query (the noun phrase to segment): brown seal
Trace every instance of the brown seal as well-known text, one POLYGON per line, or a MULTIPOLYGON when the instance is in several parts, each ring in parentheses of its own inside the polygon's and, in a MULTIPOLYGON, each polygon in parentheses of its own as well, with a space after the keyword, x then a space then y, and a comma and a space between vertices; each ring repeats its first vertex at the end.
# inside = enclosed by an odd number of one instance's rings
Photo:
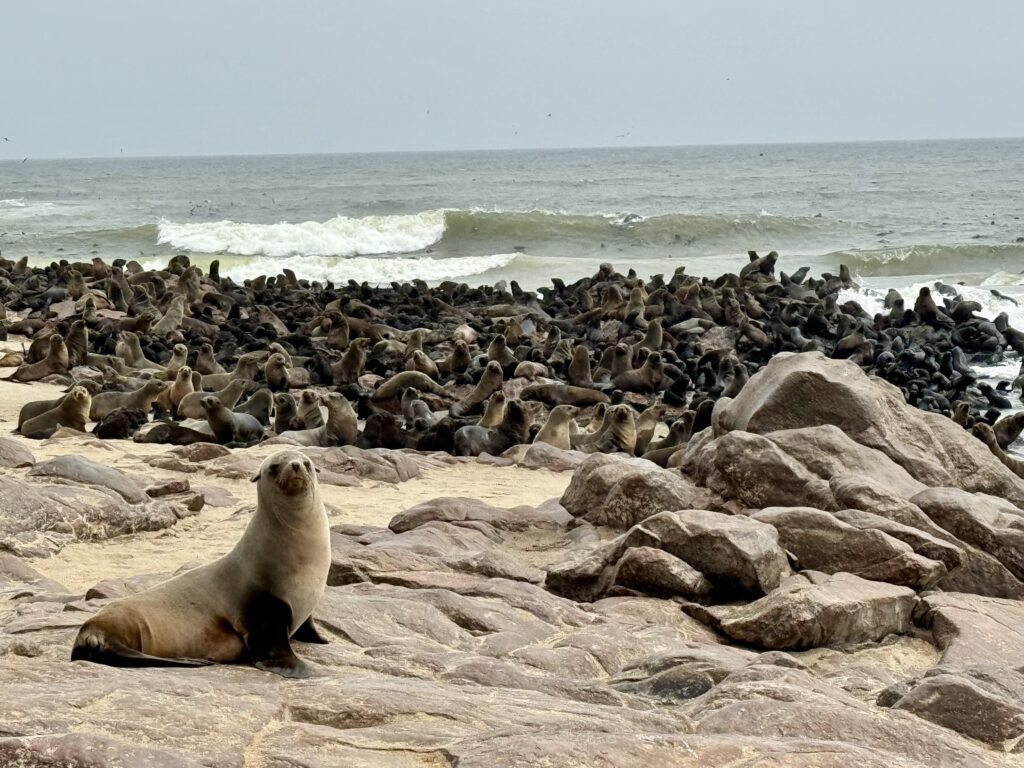
MULTIPOLYGON (((205 417, 205 411, 201 404, 201 400, 207 393, 200 391, 192 391, 180 399, 176 412, 178 417, 183 419, 187 418, 200 419, 205 417)), ((212 394, 227 408, 232 409, 237 404, 245 390, 250 383, 242 379, 234 379, 228 383, 226 387, 212 394)))
POLYGON ((161 391, 155 401, 159 405, 169 413, 175 414, 180 403, 185 397, 195 391, 191 368, 183 365, 178 371, 172 384, 161 391))
POLYGON ((317 428, 282 432, 279 436, 286 438, 304 446, 334 447, 355 444, 358 437, 358 417, 347 398, 338 393, 330 393, 322 398, 328 412, 326 423, 317 428))
POLYGON ((223 389, 231 380, 240 379, 250 382, 254 380, 258 372, 261 359, 260 353, 250 352, 240 356, 233 371, 228 373, 219 373, 202 376, 202 387, 205 392, 212 392, 223 389))
POLYGON ((274 353, 269 357, 264 370, 268 387, 273 392, 289 391, 291 382, 286 358, 281 353, 274 353))
POLYGON ((571 425, 579 410, 576 406, 566 405, 560 405, 553 408, 549 414, 544 424, 534 439, 534 443, 546 443, 560 449, 567 450, 571 448, 571 425))
POLYGON ((609 453, 622 452, 632 455, 635 450, 637 436, 635 418, 633 409, 627 405, 617 405, 608 409, 601 431, 595 435, 579 441, 575 447, 579 450, 589 453, 609 453))
POLYGON ((71 391, 56 407, 39 415, 27 420, 21 425, 20 432, 24 437, 32 439, 47 439, 60 428, 64 427, 84 432, 89 418, 89 413, 92 397, 84 387, 76 386, 71 391))
POLYGON ((461 456, 477 456, 483 453, 497 456, 514 446, 528 441, 529 427, 529 417, 522 403, 517 400, 513 400, 507 403, 505 417, 501 424, 496 427, 489 428, 473 425, 460 428, 454 435, 454 453, 461 456))
POLYGON ((226 407, 213 395, 205 395, 200 402, 205 411, 209 427, 216 441, 224 445, 245 447, 259 442, 264 436, 263 426, 255 417, 244 413, 234 413, 226 407))
POLYGON ((64 395, 55 399, 44 401, 33 401, 25 404, 20 410, 16 429, 14 431, 19 432, 25 421, 40 415, 57 407, 64 400, 69 396, 66 392, 64 395))
POLYGON ((254 417, 265 427, 270 426, 270 415, 273 405, 273 394, 266 388, 261 388, 256 392, 246 401, 232 409, 237 413, 242 413, 250 415, 254 417))
POLYGON ((628 391, 642 393, 654 392, 660 385, 664 376, 664 364, 660 352, 651 352, 641 368, 626 371, 612 377, 612 383, 617 388, 628 391))
POLYGON ((40 380, 52 374, 67 374, 69 370, 69 352, 63 338, 60 334, 52 334, 48 339, 48 354, 43 360, 33 363, 25 364, 19 367, 8 380, 27 383, 40 380))
POLYGON ((414 350, 407 361, 406 366, 408 371, 417 371, 433 379, 437 379, 439 375, 439 370, 438 365, 421 350, 414 350))
POLYGON ((523 389, 520 396, 524 400, 531 400, 538 401, 550 406, 564 405, 575 405, 579 407, 610 403, 610 398, 604 393, 593 389, 554 383, 529 385, 523 389))
POLYGON ((331 370, 334 385, 355 383, 363 371, 367 358, 367 347, 370 339, 359 337, 351 340, 345 353, 340 361, 331 366, 331 370))
POLYGON ((489 361, 486 366, 483 375, 473 390, 463 399, 453 404, 449 410, 450 415, 455 418, 461 418, 472 415, 480 411, 488 398, 502 387, 503 381, 503 375, 501 365, 495 361, 489 361))
POLYGON ((221 374, 226 372, 222 365, 216 361, 212 345, 208 343, 204 343, 201 347, 199 352, 193 369, 199 371, 204 377, 213 374, 221 374))
POLYGON ((485 427, 496 427, 504 420, 506 409, 506 397, 500 389, 489 398, 483 415, 478 422, 478 426, 485 427))
POLYGON ((119 666, 191 666, 247 660, 258 668, 287 677, 309 677, 310 667, 296 656, 289 641, 327 642, 319 635, 311 616, 324 591, 331 560, 330 531, 311 460, 297 451, 285 450, 268 457, 252 480, 257 483, 257 507, 245 532, 232 551, 211 564, 190 570, 153 588, 110 603, 83 624, 74 643, 71 658, 119 666))
POLYGON ((323 415, 320 409, 320 399, 318 395, 311 390, 303 390, 300 394, 297 404, 297 410, 299 418, 303 424, 305 429, 315 429, 324 425, 324 421, 323 415))
POLYGON ((288 430, 296 430, 304 428, 298 414, 296 401, 290 393, 286 392, 273 393, 274 411, 274 432, 280 434, 288 430))
POLYGON ((153 404, 160 394, 168 385, 164 382, 154 379, 145 383, 142 387, 130 392, 101 392, 93 397, 89 416, 90 420, 98 422, 113 411, 118 409, 141 410, 147 413, 151 410, 153 404))

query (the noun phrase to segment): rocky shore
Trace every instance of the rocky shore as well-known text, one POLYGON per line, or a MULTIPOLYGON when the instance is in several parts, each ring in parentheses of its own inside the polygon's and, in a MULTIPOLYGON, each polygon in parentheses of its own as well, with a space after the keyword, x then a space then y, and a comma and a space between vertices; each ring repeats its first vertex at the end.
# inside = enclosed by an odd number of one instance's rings
MULTIPOLYGON (((235 346, 211 333, 205 340, 228 364, 256 351, 237 343, 247 332, 264 353, 273 338, 293 360, 280 393, 319 388, 354 402, 360 436, 390 434, 403 445, 336 440, 301 447, 317 467, 332 529, 332 559, 326 594, 314 614, 329 645, 296 644, 318 675, 290 681, 243 665, 190 670, 122 669, 68 660, 77 628, 109 600, 142 590, 231 549, 254 509, 250 474, 266 455, 296 440, 285 435, 244 446, 211 433, 186 445, 104 438, 60 424, 43 440, 10 434, 0 442, 0 764, 23 766, 652 766, 995 766, 1024 764, 1024 482, 1002 455, 963 427, 996 421, 968 365, 1013 349, 1014 331, 950 306, 869 321, 834 302, 844 276, 805 283, 774 275, 774 258, 706 290, 727 317, 697 316, 703 284, 681 276, 633 296, 605 288, 604 303, 581 310, 577 289, 557 286, 542 307, 532 295, 464 294, 467 310, 417 286, 396 286, 353 307, 360 286, 350 287, 342 317, 357 339, 380 334, 355 381, 334 381, 330 331, 313 336, 306 327, 325 312, 258 322, 227 308, 222 318, 235 346), (568 386, 571 348, 540 356, 553 327, 594 353, 625 346, 629 367, 605 377, 595 365, 587 391, 606 398, 605 413, 628 413, 633 439, 580 440, 600 403, 581 403, 568 448, 535 439, 557 403, 523 397, 530 387, 568 386), (401 391, 374 398, 407 362, 402 344, 426 319, 443 332, 436 346, 449 360, 462 324, 477 332, 464 373, 424 374, 440 391, 415 388, 433 423, 405 422, 401 391), (515 402, 526 416, 524 435, 501 449, 456 456, 458 404, 470 402, 490 363, 498 363, 505 421, 515 402), (807 345, 781 341, 768 313, 798 313, 807 345), (660 410, 644 450, 636 450, 639 421, 652 406, 660 410), (439 440, 446 419, 451 450, 426 450, 420 439, 439 440), (392 322, 393 338, 357 317, 364 312, 392 322), (837 316, 858 320, 838 335, 837 316), (832 327, 813 335, 817 314, 832 327)), ((0 383, 0 415, 13 429, 26 403, 60 399, 70 387, 114 392, 126 373, 103 371, 123 355, 103 321, 142 315, 134 308, 96 310, 100 288, 37 303, 50 285, 12 270, 6 298, 12 355, 22 332, 45 340, 77 318, 95 330, 80 362, 30 384, 0 383)), ((179 343, 192 363, 202 332, 181 316, 167 336, 144 336, 162 381, 179 343)), ((206 303, 211 318, 237 289, 220 280, 206 303)), ((280 286, 245 286, 285 297, 301 290, 282 277, 280 286)), ((602 282, 629 286, 630 277, 608 274, 602 282)), ((272 384, 261 366, 251 389, 272 384)), ((438 362, 426 333, 418 343, 438 362)))

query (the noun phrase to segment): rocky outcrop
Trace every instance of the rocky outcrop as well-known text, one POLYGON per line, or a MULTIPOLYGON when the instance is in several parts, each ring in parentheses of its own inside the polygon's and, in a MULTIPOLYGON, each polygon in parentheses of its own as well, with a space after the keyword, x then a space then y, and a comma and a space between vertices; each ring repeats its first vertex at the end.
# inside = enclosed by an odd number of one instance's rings
POLYGON ((600 454, 595 454, 584 461, 575 472, 561 500, 562 504, 571 515, 596 525, 628 528, 659 512, 681 509, 704 508, 714 501, 711 495, 694 485, 677 471, 661 469, 647 460, 600 454))
POLYGON ((926 558, 916 553, 910 545, 872 527, 860 528, 848 524, 827 512, 811 508, 768 508, 753 515, 753 519, 772 525, 778 532, 781 545, 795 558, 800 568, 832 573, 847 572, 868 579, 921 589, 931 586, 946 574, 946 567, 942 562, 926 558))
POLYGON ((862 578, 846 573, 828 575, 812 571, 806 571, 792 577, 765 597, 743 606, 720 606, 696 609, 690 608, 694 615, 709 620, 715 627, 734 640, 765 649, 803 649, 823 646, 878 641, 891 634, 903 634, 910 630, 915 598, 913 590, 862 578))
POLYGON ((886 455, 918 481, 930 487, 955 486, 967 491, 993 494, 1017 503, 1024 503, 1024 482, 998 461, 981 442, 946 417, 921 411, 907 404, 900 389, 880 379, 866 376, 855 364, 846 360, 829 360, 819 353, 785 353, 777 355, 753 376, 736 398, 716 405, 716 420, 722 432, 740 431, 763 434, 827 424, 835 426, 857 443, 886 455))

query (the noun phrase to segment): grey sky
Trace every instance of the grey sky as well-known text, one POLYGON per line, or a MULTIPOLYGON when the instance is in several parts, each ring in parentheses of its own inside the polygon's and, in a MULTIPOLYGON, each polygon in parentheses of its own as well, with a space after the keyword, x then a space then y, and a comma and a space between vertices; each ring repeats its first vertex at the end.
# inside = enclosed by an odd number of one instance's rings
POLYGON ((854 140, 859 139, 1012 136, 1024 135, 1023 60, 1024 2, 802 0, 787 2, 577 1, 365 0, 358 2, 179 0, 172 2, 41 0, 4 4, 1 17, 5 33, 0 52, 0 137, 0 158, 135 155, 222 154, 854 140))

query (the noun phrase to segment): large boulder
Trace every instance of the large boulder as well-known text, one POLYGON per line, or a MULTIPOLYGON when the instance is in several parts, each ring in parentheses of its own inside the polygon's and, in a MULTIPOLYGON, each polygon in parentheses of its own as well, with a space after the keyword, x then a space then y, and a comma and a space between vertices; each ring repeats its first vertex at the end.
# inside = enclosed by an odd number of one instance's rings
POLYGON ((984 494, 966 492, 956 488, 932 488, 914 496, 911 501, 924 511, 935 523, 961 540, 973 545, 996 558, 1018 579, 1024 579, 1024 512, 1008 501, 984 494))
POLYGON ((892 704, 893 708, 910 712, 931 722, 987 744, 992 747, 1017 752, 1021 750, 1024 733, 1024 676, 1019 671, 1003 667, 981 667, 955 671, 946 670, 940 667, 930 671, 922 678, 912 683, 907 691, 892 704))
POLYGON ((822 425, 760 434, 736 430, 703 442, 699 448, 688 449, 687 466, 698 481, 725 498, 737 500, 745 506, 756 508, 771 506, 807 506, 829 510, 840 508, 831 488, 831 480, 838 475, 854 473, 871 477, 877 485, 903 497, 912 496, 926 488, 885 455, 857 443, 835 426, 822 425))
POLYGON ((928 413, 908 405, 898 387, 865 374, 853 361, 826 359, 820 352, 779 354, 750 379, 738 396, 716 409, 716 424, 725 432, 737 430, 761 434, 828 424, 834 425, 858 443, 881 452, 927 486, 949 486, 1001 496, 1016 502, 1024 502, 1024 481, 1000 463, 982 443, 943 415, 928 413))
POLYGON ((935 642, 943 652, 940 665, 947 670, 963 669, 996 663, 1015 668, 1024 667, 1024 601, 1003 599, 968 594, 933 592, 922 596, 915 612, 916 623, 931 629, 935 642))
POLYGON ((753 519, 770 524, 778 531, 781 545, 796 558, 800 568, 832 573, 844 571, 869 579, 920 589, 930 586, 946 574, 946 567, 940 562, 917 555, 911 546, 879 530, 858 528, 843 522, 828 512, 806 507, 777 508, 767 508, 753 515, 753 519))
POLYGON ((799 650, 816 647, 876 641, 892 634, 904 634, 910 630, 915 598, 913 590, 876 581, 869 581, 848 573, 828 575, 811 570, 793 576, 765 597, 743 606, 718 606, 696 610, 697 617, 710 619, 715 626, 732 639, 757 647, 780 650, 799 650))
POLYGON ((575 472, 561 500, 562 504, 570 514, 594 524, 628 528, 657 513, 669 510, 707 507, 715 499, 705 490, 697 487, 677 471, 663 469, 646 460, 601 454, 596 454, 586 459, 575 472))
POLYGON ((606 562, 616 562, 631 548, 646 547, 664 550, 700 572, 722 595, 760 595, 772 592, 791 572, 785 552, 779 545, 777 531, 771 526, 743 516, 734 516, 706 510, 689 509, 653 515, 610 544, 603 558, 606 562))

